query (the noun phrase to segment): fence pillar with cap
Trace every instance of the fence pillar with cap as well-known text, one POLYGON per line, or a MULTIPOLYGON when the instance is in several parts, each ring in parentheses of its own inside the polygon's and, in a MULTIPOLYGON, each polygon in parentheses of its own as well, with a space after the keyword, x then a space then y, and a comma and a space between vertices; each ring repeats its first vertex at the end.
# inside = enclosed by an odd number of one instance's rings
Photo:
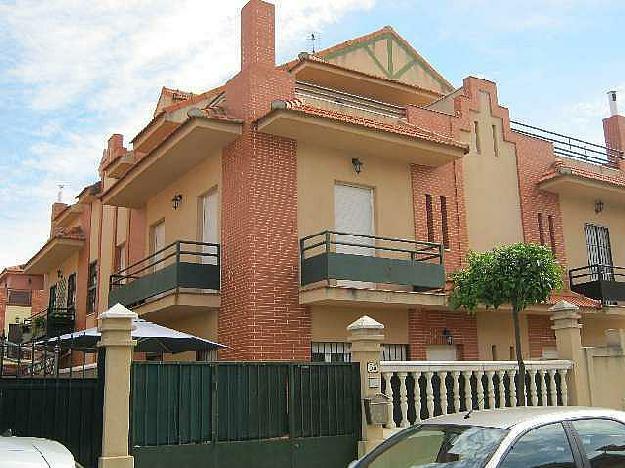
POLYGON ((559 358, 573 361, 574 365, 569 374, 568 384, 569 398, 569 404, 582 406, 590 404, 590 390, 588 381, 586 360, 581 338, 581 329, 579 307, 566 301, 562 300, 550 308, 552 325, 556 338, 556 344, 559 358))
POLYGON ((358 451, 360 457, 383 441, 383 429, 381 424, 369 424, 366 418, 364 404, 364 399, 372 397, 381 393, 381 376, 380 367, 381 345, 384 338, 383 331, 384 325, 367 316, 363 316, 349 325, 346 329, 349 333, 348 340, 351 344, 351 358, 353 362, 358 362, 360 368, 361 390, 362 400, 361 404, 362 420, 362 439, 359 443, 358 451))
POLYGON ((136 343, 132 339, 131 333, 133 326, 133 321, 138 315, 119 304, 117 304, 97 317, 99 321, 98 330, 102 334, 98 346, 105 350, 105 371, 103 417, 102 444, 102 451, 99 461, 99 468, 133 468, 135 459, 129 453, 128 435, 129 431, 130 389, 130 377, 133 349, 136 343))

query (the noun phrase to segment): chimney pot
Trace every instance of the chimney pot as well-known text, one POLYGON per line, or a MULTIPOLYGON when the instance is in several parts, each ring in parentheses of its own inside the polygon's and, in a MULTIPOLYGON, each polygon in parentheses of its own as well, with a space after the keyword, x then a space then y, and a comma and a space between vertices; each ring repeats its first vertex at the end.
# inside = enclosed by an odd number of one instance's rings
POLYGON ((606 94, 608 94, 609 107, 610 111, 610 115, 613 116, 618 115, 617 95, 617 91, 610 91, 606 94))

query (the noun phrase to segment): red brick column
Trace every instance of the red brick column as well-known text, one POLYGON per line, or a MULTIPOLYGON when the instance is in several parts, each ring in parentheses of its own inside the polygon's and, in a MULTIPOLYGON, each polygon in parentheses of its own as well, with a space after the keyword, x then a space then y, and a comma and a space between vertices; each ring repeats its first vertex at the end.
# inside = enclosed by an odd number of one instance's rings
POLYGON ((307 360, 310 356, 310 312, 299 304, 299 257, 297 219, 297 146, 295 141, 258 132, 255 127, 255 120, 270 111, 271 101, 279 99, 294 99, 294 78, 286 72, 275 69, 273 61, 274 25, 274 6, 259 0, 252 0, 242 10, 242 71, 227 83, 225 105, 228 113, 244 120, 244 134, 224 150, 222 158, 222 224, 221 228, 222 266, 221 307, 218 320, 218 341, 230 346, 220 354, 225 359, 260 359, 307 360))

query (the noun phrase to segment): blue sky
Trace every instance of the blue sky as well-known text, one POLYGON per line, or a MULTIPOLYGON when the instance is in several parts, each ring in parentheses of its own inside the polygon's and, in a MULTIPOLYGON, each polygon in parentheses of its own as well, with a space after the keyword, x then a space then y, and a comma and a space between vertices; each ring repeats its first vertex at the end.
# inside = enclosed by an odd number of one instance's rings
MULTIPOLYGON (((178 0, 174 6, 167 0, 48 0, 0 1, 0 86, 3 108, 0 119, 0 267, 24 262, 48 239, 50 204, 55 200, 58 183, 65 183, 64 200, 69 203, 82 187, 97 180, 97 165, 108 137, 114 132, 123 133, 128 141, 149 120, 162 85, 200 92, 220 83, 238 71, 238 11, 244 1, 178 0)), ((624 1, 527 0, 523 1, 459 0, 454 1, 386 0, 278 0, 278 60, 292 59, 299 51, 311 48, 306 35, 316 32, 320 48, 391 25, 456 86, 469 74, 497 81, 500 101, 510 109, 511 117, 601 143, 601 118, 607 116, 607 90, 622 90, 620 107, 625 110, 625 61, 621 31, 625 13, 624 1)))

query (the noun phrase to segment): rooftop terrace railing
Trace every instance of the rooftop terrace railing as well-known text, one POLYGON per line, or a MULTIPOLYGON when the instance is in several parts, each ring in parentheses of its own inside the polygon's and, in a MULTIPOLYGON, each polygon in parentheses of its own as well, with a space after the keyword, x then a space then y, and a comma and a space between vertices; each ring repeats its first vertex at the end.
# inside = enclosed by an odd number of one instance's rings
POLYGON ((297 81, 295 88, 296 96, 305 98, 307 97, 363 111, 388 117, 402 118, 406 118, 406 108, 398 106, 362 96, 356 95, 310 83, 302 81, 297 81))
POLYGON ((569 270, 569 279, 571 290, 587 297, 602 301, 603 304, 620 301, 625 301, 625 267, 601 264, 595 264, 569 270))
POLYGON ((537 138, 552 143, 555 154, 559 156, 574 159, 580 161, 612 168, 618 168, 618 160, 625 158, 623 151, 618 150, 589 142, 573 137, 550 131, 545 129, 520 122, 511 120, 510 123, 512 130, 518 133, 537 138))

